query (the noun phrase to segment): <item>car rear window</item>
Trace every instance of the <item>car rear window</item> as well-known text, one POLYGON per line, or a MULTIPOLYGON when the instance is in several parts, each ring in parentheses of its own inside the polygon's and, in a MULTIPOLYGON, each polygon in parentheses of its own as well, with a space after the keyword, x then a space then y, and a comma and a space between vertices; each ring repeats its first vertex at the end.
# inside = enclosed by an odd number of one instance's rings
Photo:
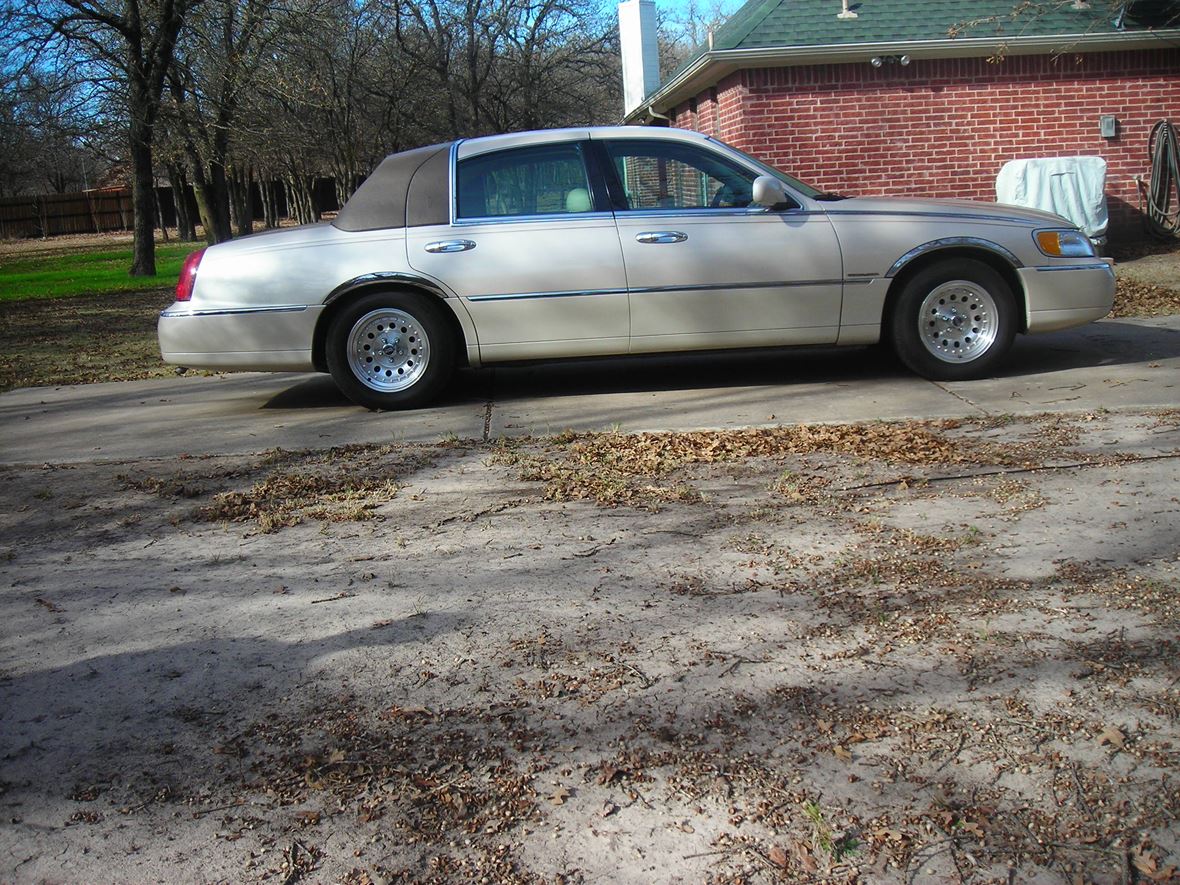
POLYGON ((458 197, 457 216, 461 218, 514 217, 592 212, 591 189, 581 144, 557 144, 514 149, 479 155, 462 161, 458 166, 458 197))

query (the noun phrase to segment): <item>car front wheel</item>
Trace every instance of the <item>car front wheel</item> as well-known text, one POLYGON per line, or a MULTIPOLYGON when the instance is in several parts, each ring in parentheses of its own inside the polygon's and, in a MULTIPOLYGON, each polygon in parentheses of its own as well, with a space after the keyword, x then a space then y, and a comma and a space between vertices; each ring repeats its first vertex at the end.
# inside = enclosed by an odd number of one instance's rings
POLYGON ((993 370, 1011 346, 1017 327, 1015 299, 1009 286, 997 272, 982 262, 969 259, 957 259, 936 264, 919 272, 907 282, 891 315, 891 338, 898 357, 917 374, 935 380, 964 380, 985 376, 993 370))
POLYGON ((454 341, 439 306, 414 293, 382 292, 365 295, 345 307, 331 319, 325 344, 326 361, 332 377, 343 393, 354 402, 374 410, 391 410, 413 408, 426 404, 440 393, 452 373, 455 360, 454 341))

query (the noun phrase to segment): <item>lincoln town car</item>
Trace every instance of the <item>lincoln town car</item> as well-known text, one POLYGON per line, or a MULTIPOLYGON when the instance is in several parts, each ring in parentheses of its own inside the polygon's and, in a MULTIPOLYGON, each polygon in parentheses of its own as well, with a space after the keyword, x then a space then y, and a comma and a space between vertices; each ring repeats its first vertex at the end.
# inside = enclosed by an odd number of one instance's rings
POLYGON ((965 201, 841 196, 823 192, 707 135, 669 128, 609 127, 528 132, 458 140, 390 155, 373 172, 330 223, 262 233, 203 249, 186 259, 175 300, 159 317, 159 342, 165 362, 193 368, 329 372, 345 396, 370 409, 414 409, 435 399, 457 366, 479 367, 502 362, 748 348, 886 343, 911 370, 930 379, 968 380, 995 373, 1017 333, 1035 335, 1093 321, 1109 313, 1116 285, 1111 269, 1077 228, 1057 215, 1017 207, 965 201))

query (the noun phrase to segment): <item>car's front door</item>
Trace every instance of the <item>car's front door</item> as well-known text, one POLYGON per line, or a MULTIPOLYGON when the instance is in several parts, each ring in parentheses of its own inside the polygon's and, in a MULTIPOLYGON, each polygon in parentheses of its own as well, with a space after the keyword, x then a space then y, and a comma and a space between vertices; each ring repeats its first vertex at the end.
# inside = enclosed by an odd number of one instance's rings
POLYGON ((629 331, 626 283, 616 228, 600 181, 590 174, 587 142, 567 140, 463 156, 461 144, 454 178, 453 224, 407 229, 407 251, 411 266, 445 283, 462 299, 475 324, 482 358, 487 361, 619 353, 626 353, 629 331))
POLYGON ((843 272, 839 243, 826 214, 797 207, 787 211, 769 211, 751 206, 752 183, 757 174, 707 146, 653 138, 607 138, 600 142, 608 156, 620 239, 631 300, 631 352, 644 352, 704 348, 833 343, 838 338, 843 272))

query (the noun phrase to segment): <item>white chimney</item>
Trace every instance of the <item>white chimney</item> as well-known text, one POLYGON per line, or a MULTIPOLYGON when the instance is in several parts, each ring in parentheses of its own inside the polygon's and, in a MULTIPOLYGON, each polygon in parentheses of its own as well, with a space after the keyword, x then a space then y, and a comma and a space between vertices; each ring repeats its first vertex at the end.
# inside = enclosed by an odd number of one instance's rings
POLYGON ((655 0, 623 0, 618 7, 624 102, 624 115, 629 114, 643 103, 644 98, 657 90, 660 84, 655 0))

